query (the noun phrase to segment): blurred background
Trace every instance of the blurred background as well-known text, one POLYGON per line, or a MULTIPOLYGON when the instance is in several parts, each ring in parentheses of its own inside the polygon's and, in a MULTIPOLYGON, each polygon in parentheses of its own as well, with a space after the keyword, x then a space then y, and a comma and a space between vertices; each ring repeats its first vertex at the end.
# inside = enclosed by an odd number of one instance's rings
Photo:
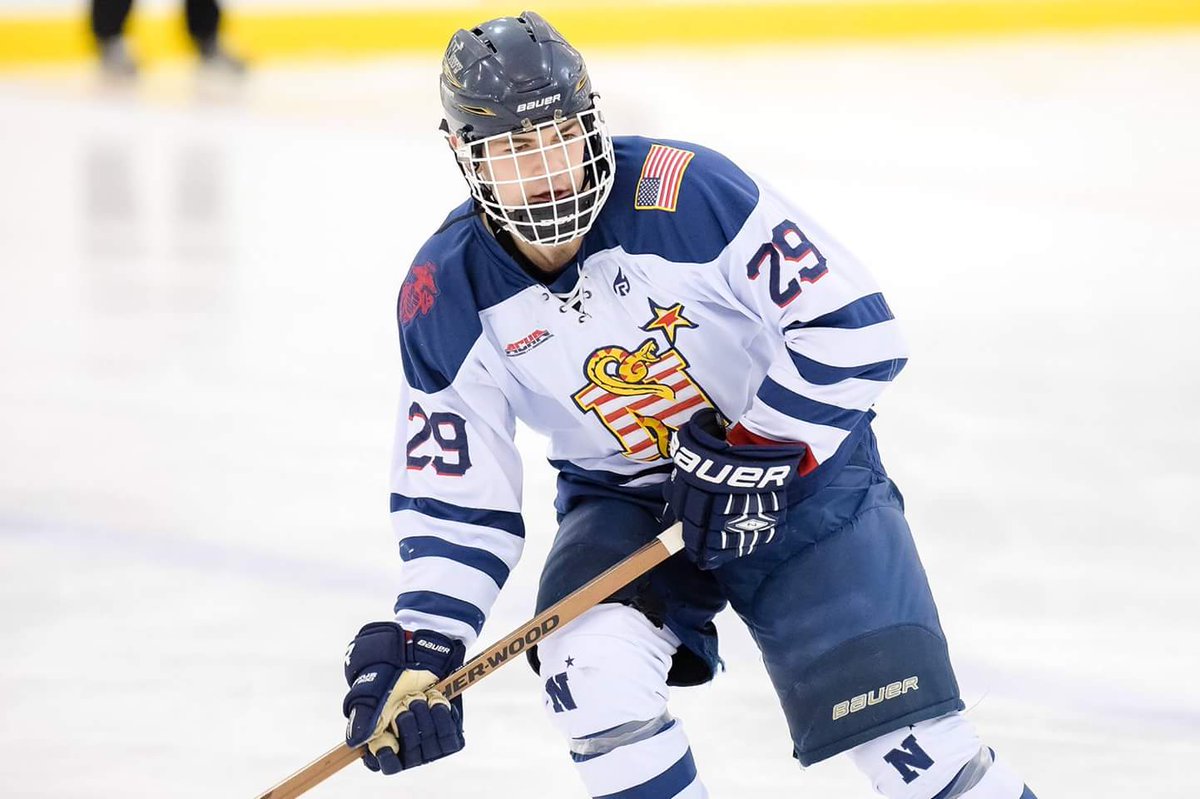
MULTIPOLYGON (((340 740, 343 646, 363 622, 389 616, 397 558, 386 514, 392 419, 401 374, 393 319, 397 292, 412 255, 466 191, 437 130, 439 52, 455 29, 523 8, 491 2, 240 0, 186 18, 182 2, 141 0, 120 32, 97 40, 93 12, 76 1, 0 0, 0 797, 253 797, 340 740)), ((1191 576, 1200 555, 1199 423, 1200 3, 1193 0, 927 0, 775 2, 557 2, 533 4, 584 52, 614 133, 673 137, 713 146, 780 186, 870 264, 913 344, 910 366, 877 406, 882 455, 900 487, 939 604, 971 716, 987 740, 1042 797, 1191 797, 1200 742, 1200 592, 1191 576)), ((719 618, 727 671, 708 687, 675 691, 672 710, 686 720, 701 772, 715 797, 870 797, 872 788, 841 758, 800 771, 755 648, 734 617, 719 618)), ((562 744, 543 717, 539 680, 520 665, 501 671, 466 697, 468 753, 387 781, 354 765, 311 792, 314 797, 584 796, 562 744)), ((536 436, 524 430, 527 551, 481 636, 491 642, 531 615, 538 571, 553 534, 553 477, 536 436)))

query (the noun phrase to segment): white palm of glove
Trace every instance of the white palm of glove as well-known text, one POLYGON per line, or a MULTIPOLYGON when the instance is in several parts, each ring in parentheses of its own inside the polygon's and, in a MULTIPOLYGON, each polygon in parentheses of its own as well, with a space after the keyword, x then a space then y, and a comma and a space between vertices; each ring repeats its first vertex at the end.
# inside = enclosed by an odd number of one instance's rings
POLYGON ((386 698, 374 730, 366 745, 373 755, 377 755, 381 749, 389 749, 398 752, 400 748, 398 737, 399 733, 395 723, 398 716, 409 709, 412 702, 424 700, 430 708, 440 704, 450 708, 450 702, 442 692, 433 687, 439 680, 433 672, 425 670, 406 670, 402 672, 386 698))

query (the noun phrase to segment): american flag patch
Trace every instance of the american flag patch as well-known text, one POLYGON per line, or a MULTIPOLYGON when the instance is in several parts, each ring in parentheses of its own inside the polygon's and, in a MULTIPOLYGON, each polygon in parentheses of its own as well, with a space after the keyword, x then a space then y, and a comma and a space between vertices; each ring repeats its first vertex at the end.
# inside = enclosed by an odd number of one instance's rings
POLYGON ((680 187, 685 170, 694 156, 694 152, 657 144, 653 144, 647 156, 635 192, 635 210, 661 210, 671 212, 676 210, 680 187))

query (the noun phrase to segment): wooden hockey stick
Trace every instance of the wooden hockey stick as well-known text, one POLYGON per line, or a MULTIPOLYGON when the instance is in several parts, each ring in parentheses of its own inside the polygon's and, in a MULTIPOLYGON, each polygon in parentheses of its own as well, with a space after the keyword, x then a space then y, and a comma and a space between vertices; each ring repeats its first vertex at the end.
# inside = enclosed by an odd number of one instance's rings
MULTIPOLYGON (((450 674, 436 686, 448 698, 453 698, 520 654, 549 634, 582 614, 683 548, 682 527, 676 523, 649 543, 471 659, 458 670, 450 674)), ((261 795, 257 799, 294 799, 362 756, 367 747, 351 748, 341 743, 261 795)))

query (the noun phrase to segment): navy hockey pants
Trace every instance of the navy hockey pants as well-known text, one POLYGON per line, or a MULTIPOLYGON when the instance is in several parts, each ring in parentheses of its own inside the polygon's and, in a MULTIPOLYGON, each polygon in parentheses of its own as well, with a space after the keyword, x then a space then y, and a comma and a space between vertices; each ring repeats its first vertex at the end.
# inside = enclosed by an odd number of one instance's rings
MULTIPOLYGON (((676 686, 697 684, 710 680, 719 661, 713 617, 728 603, 747 626, 760 649, 789 726, 796 757, 807 766, 883 734, 963 707, 933 599, 904 515, 902 497, 883 469, 872 432, 868 430, 845 466, 827 487, 792 508, 786 525, 773 542, 712 572, 699 571, 681 552, 611 599, 637 608, 657 624, 669 627, 682 641, 667 681, 676 686)), ((610 487, 560 479, 560 528, 542 574, 538 600, 539 613, 661 532, 662 501, 648 492, 626 492, 610 487)))

